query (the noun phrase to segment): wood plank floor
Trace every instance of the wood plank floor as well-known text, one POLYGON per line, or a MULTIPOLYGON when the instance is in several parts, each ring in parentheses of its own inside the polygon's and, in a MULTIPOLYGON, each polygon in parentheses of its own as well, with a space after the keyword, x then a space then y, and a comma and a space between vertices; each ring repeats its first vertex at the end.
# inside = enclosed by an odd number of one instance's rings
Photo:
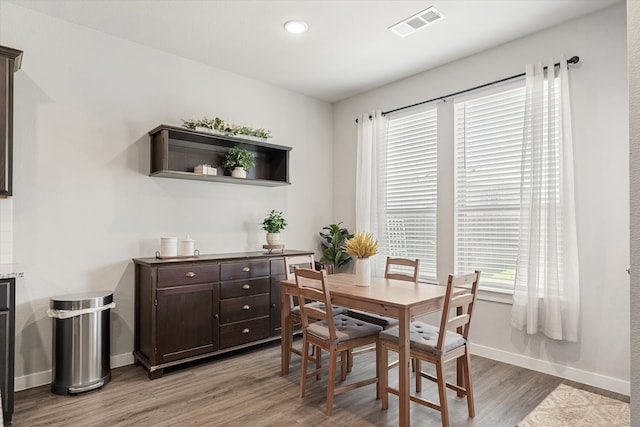
MULTIPOLYGON (((280 376, 280 343, 271 343, 249 350, 209 359, 204 362, 166 371, 162 378, 150 381, 142 367, 132 365, 112 370, 112 381, 102 389, 75 396, 62 396, 51 394, 49 385, 16 392, 13 426, 298 426, 380 426, 397 424, 398 398, 390 394, 389 410, 382 411, 373 385, 341 394, 335 398, 333 416, 325 416, 326 376, 319 381, 309 380, 305 399, 298 399, 299 358, 294 357, 291 372, 288 376, 280 376)), ((561 382, 629 402, 627 397, 570 382, 551 376, 478 357, 472 357, 472 377, 474 381, 476 418, 468 418, 466 400, 456 398, 450 390, 449 407, 451 423, 458 426, 514 426, 521 420, 561 382)), ((411 421, 414 426, 441 426, 439 412, 411 403, 411 421)), ((354 369, 347 381, 370 375, 376 354, 371 352, 356 357, 354 369)), ((425 380, 422 395, 430 399, 437 399, 436 385, 425 380)), ((454 378, 453 363, 447 372, 448 378, 454 378)), ((397 376, 391 371, 390 382, 397 376)))

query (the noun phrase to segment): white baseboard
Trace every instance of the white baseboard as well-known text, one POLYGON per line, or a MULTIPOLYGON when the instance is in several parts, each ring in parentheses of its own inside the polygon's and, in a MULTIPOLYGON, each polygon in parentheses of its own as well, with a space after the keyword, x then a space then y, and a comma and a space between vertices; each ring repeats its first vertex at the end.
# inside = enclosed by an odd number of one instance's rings
MULTIPOLYGON (((50 384, 52 380, 52 370, 48 370, 19 377, 15 377, 14 384, 15 392, 31 388, 50 384)), ((110 364, 111 368, 116 368, 132 364, 134 361, 132 353, 126 353, 110 357, 110 364)))
POLYGON ((522 355, 471 343, 470 349, 472 354, 509 364, 525 368, 574 381, 629 396, 630 394, 630 382, 615 378, 566 366, 553 363, 548 361, 536 359, 522 355))

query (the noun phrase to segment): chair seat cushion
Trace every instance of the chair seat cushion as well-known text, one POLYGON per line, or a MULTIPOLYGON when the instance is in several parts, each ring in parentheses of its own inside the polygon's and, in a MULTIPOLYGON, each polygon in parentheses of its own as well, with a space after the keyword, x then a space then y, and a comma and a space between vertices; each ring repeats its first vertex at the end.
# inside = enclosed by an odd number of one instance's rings
MULTIPOLYGON (((332 312, 333 316, 341 314, 346 314, 349 309, 336 305, 332 305, 332 312)), ((325 304, 321 302, 314 302, 308 303, 305 305, 317 308, 324 311, 325 309, 325 304)), ((291 313, 295 314, 300 315, 300 306, 296 306, 291 309, 291 313)))
POLYGON ((381 326, 382 328, 386 329, 390 327, 397 326, 399 322, 398 319, 393 318, 379 315, 358 310, 349 309, 346 314, 351 317, 370 323, 381 326))
MULTIPOLYGON (((439 332, 439 328, 424 322, 416 321, 411 323, 410 330, 410 344, 411 348, 424 352, 436 355, 443 355, 452 350, 466 344, 467 340, 461 335, 453 331, 446 331, 445 339, 442 350, 436 349, 439 332)), ((392 342, 397 344, 399 341, 399 328, 391 328, 380 333, 380 339, 392 342)))
MULTIPOLYGON (((343 342, 358 338, 379 334, 382 329, 380 326, 372 324, 341 314, 333 317, 337 338, 337 343, 343 342)), ((328 326, 326 321, 319 321, 309 325, 306 331, 310 334, 327 341, 331 340, 330 339, 328 326)))

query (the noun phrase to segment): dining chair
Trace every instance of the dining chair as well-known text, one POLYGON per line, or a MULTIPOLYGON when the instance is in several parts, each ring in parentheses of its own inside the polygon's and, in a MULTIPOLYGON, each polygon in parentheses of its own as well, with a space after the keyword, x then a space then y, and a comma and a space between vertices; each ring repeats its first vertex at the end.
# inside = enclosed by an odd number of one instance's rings
MULTIPOLYGON (((449 388, 456 391, 460 397, 466 395, 469 417, 475 417, 472 381, 470 371, 470 362, 468 334, 480 275, 479 270, 474 273, 456 277, 449 275, 440 324, 439 328, 424 322, 416 321, 410 324, 410 357, 415 360, 416 378, 416 393, 421 392, 421 379, 426 378, 437 383, 439 395, 439 404, 425 399, 417 395, 411 395, 409 400, 440 411, 443 426, 449 426, 449 421, 446 389, 449 388), (446 382, 444 375, 444 364, 450 361, 460 359, 462 362, 463 385, 461 386, 446 382), (437 370, 434 376, 421 370, 421 361, 432 362, 437 370), (469 291, 454 296, 454 288, 465 287, 469 291)), ((380 366, 388 366, 388 350, 398 351, 399 331, 397 327, 380 332, 381 349, 380 366)), ((380 390, 382 394, 382 409, 388 409, 388 392, 398 395, 399 391, 388 386, 388 369, 380 369, 380 390)))
MULTIPOLYGON (((293 271, 296 267, 301 268, 306 268, 315 269, 315 260, 313 255, 302 255, 298 256, 288 256, 284 258, 286 280, 294 280, 295 276, 293 271)), ((293 296, 289 295, 289 316, 288 320, 289 324, 289 330, 293 332, 294 330, 294 326, 301 323, 301 317, 300 308, 293 296)), ((287 366, 289 366, 291 361, 291 353, 302 357, 302 352, 300 349, 293 347, 293 338, 291 341, 291 345, 287 351, 287 366)), ((334 305, 332 308, 334 315, 346 313, 348 309, 334 305)), ((322 308, 324 309, 324 306, 317 304, 322 308)))
MULTIPOLYGON (((334 396, 350 390, 372 384, 377 384, 379 375, 378 361, 380 350, 378 345, 379 333, 383 330, 380 326, 354 319, 343 314, 335 315, 325 308, 330 306, 331 302, 330 291, 327 285, 327 276, 325 271, 295 268, 295 276, 299 297, 303 335, 303 343, 302 354, 308 354, 309 346, 315 345, 316 369, 312 372, 307 372, 309 358, 303 356, 300 378, 300 398, 304 398, 306 381, 307 376, 318 376, 323 369, 319 367, 323 349, 329 352, 329 363, 327 377, 327 383, 326 414, 331 416, 334 396), (340 355, 340 382, 345 382, 347 374, 347 352, 355 348, 375 344, 377 349, 376 356, 375 376, 358 381, 336 387, 336 371, 338 364, 338 355, 340 355), (321 303, 321 305, 309 303, 309 301, 321 303)), ((378 396, 378 387, 376 387, 376 399, 378 396)))

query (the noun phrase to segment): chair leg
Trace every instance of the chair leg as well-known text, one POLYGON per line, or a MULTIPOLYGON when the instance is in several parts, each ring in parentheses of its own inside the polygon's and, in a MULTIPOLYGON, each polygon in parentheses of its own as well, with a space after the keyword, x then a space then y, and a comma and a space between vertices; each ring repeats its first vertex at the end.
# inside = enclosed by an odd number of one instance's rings
POLYGON ((444 376, 444 371, 442 361, 438 360, 436 363, 437 381, 440 403, 440 409, 443 427, 449 427, 448 407, 447 402, 446 383, 444 376))
POLYGON ((381 354, 382 350, 381 345, 379 339, 376 344, 376 376, 377 380, 376 389, 376 400, 380 399, 380 396, 381 372, 389 373, 388 372, 387 364, 381 366, 381 354))
POLYGON ((333 400, 335 389, 335 382, 337 362, 337 352, 334 348, 329 350, 330 356, 330 362, 328 374, 327 385, 327 405, 326 412, 327 416, 330 416, 332 412, 333 400))
POLYGON ((378 387, 381 399, 382 409, 387 411, 388 407, 388 393, 387 389, 388 383, 388 350, 386 345, 383 340, 380 345, 381 349, 380 351, 379 368, 379 380, 378 387))
POLYGON ((300 380, 300 384, 299 397, 302 398, 304 397, 307 368, 308 359, 306 356, 308 353, 308 342, 305 334, 303 337, 302 355, 303 354, 301 366, 300 380))
POLYGON ((340 379, 343 383, 346 379, 348 366, 349 358, 349 353, 348 351, 344 351, 340 353, 341 361, 341 365, 340 370, 341 374, 340 379))
POLYGON ((463 368, 466 391, 468 409, 469 417, 475 417, 475 411, 473 389, 470 370, 470 358, 468 348, 463 357, 463 368))
POLYGON ((421 360, 417 358, 413 358, 415 371, 415 377, 416 383, 415 387, 416 389, 416 393, 422 392, 421 391, 422 378, 421 373, 421 360))
POLYGON ((320 379, 320 370, 321 366, 322 350, 320 347, 314 346, 313 347, 315 350, 315 363, 317 371, 316 378, 317 381, 321 380, 320 379))
MULTIPOLYGON (((290 346, 287 350, 286 355, 286 366, 290 368, 291 362, 291 356, 293 344, 293 333, 289 339, 290 341, 290 346)), ((294 322, 290 319, 288 320, 289 324, 289 330, 293 332, 294 327, 294 322)))

